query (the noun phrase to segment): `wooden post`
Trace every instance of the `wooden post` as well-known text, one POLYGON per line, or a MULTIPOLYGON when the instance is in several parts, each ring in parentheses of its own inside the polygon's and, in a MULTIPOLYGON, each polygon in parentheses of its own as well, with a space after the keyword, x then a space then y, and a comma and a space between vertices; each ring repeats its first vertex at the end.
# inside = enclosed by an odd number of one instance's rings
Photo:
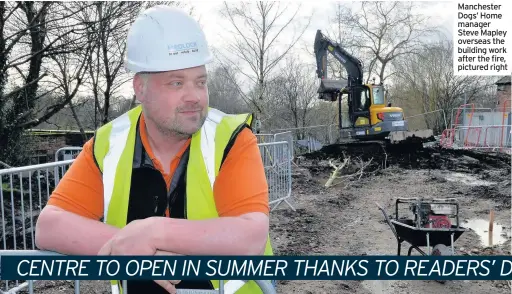
POLYGON ((493 231, 494 215, 494 211, 492 208, 490 211, 489 230, 488 228, 489 240, 489 247, 492 247, 493 245, 493 231))

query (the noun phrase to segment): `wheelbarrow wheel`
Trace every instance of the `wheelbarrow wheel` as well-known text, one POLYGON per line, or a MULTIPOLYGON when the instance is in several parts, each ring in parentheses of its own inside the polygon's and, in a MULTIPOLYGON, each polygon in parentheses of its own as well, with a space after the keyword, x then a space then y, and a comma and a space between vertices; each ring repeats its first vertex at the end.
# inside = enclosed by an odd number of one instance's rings
MULTIPOLYGON (((433 248, 432 252, 432 256, 449 256, 453 255, 453 254, 450 248, 443 244, 438 244, 433 248)), ((435 280, 438 282, 442 284, 446 284, 446 280, 435 280)))

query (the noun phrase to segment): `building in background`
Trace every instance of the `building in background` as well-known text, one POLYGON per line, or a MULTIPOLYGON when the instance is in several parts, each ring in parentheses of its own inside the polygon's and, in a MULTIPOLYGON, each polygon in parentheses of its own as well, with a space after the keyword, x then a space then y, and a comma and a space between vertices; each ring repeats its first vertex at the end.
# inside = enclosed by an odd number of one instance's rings
MULTIPOLYGON (((24 151, 27 155, 27 165, 40 164, 55 161, 55 157, 57 150, 66 147, 82 147, 85 142, 94 136, 94 131, 86 131, 82 134, 79 130, 61 130, 39 129, 30 129, 23 134, 27 144, 24 151)), ((58 160, 64 160, 71 159, 67 151, 61 153, 58 160)))
POLYGON ((508 99, 509 103, 505 106, 510 109, 511 105, 511 77, 510 75, 502 78, 498 80, 495 84, 497 85, 496 104, 496 108, 500 108, 504 107, 505 103, 508 99))

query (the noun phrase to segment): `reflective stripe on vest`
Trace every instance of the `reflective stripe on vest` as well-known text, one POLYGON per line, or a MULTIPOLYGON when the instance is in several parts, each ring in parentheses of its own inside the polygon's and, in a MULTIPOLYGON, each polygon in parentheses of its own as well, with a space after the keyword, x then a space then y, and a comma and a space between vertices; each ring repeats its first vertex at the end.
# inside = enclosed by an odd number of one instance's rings
MULTIPOLYGON (((187 219, 193 220, 213 218, 218 217, 213 192, 214 181, 219 171, 227 144, 232 138, 233 134, 246 124, 250 125, 253 116, 247 114, 239 115, 229 115, 213 108, 209 108, 208 115, 203 125, 199 131, 192 135, 189 158, 187 166, 187 178, 192 180, 187 181, 186 190, 187 195, 186 210, 187 219)), ((94 157, 103 174, 104 196, 104 209, 103 222, 121 228, 126 225, 130 188, 126 183, 130 183, 132 168, 137 123, 142 110, 140 105, 117 118, 99 129, 96 133, 94 141, 94 157)), ((237 293, 262 293, 256 283, 249 281, 237 293)), ((122 293, 119 281, 111 281, 112 293, 122 293)), ((264 255, 273 255, 270 243, 270 238, 268 238, 264 255)), ((219 281, 212 280, 215 289, 219 287, 219 281)))

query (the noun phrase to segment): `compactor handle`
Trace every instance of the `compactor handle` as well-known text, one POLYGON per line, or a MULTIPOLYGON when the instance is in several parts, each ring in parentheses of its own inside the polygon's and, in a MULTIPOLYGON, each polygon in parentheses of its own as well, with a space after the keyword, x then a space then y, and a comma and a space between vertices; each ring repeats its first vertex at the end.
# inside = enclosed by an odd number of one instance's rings
POLYGON ((398 241, 399 239, 399 238, 394 226, 393 225, 390 220, 387 214, 383 208, 376 202, 377 207, 381 210, 384 216, 387 223, 391 229, 397 239, 398 241))

